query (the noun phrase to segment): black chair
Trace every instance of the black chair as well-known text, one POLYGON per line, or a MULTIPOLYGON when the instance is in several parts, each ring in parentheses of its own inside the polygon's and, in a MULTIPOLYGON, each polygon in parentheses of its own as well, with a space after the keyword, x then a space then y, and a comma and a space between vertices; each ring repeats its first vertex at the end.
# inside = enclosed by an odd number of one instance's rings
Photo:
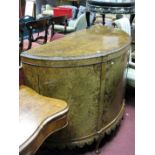
POLYGON ((35 18, 31 16, 27 15, 22 17, 19 19, 19 66, 20 64, 20 60, 21 62, 20 57, 21 52, 22 52, 29 49, 29 48, 28 46, 25 50, 24 47, 24 40, 29 38, 29 33, 27 28, 26 25, 27 22, 35 21, 35 18))
POLYGON ((28 50, 28 48, 24 49, 23 48, 24 44, 24 40, 29 38, 29 32, 26 26, 27 21, 28 22, 35 21, 35 18, 27 15, 28 16, 24 16, 19 19, 19 51, 22 52, 24 50, 28 50))

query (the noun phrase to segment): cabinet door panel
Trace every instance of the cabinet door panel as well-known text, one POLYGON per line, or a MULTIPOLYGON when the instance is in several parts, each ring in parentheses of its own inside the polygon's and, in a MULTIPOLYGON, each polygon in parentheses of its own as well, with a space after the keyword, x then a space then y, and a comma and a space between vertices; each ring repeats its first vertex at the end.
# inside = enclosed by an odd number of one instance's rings
POLYGON ((59 135, 59 140, 68 141, 77 138, 81 138, 85 136, 88 136, 96 132, 96 124, 98 116, 98 98, 100 89, 100 64, 96 64, 98 65, 93 65, 85 67, 63 68, 39 68, 39 72, 41 72, 40 76, 39 77, 39 81, 40 93, 47 96, 51 97, 65 100, 69 105, 68 121, 68 125, 65 129, 58 132, 51 137, 52 141, 56 141, 58 140, 57 136, 59 135))
POLYGON ((102 120, 102 126, 103 124, 105 125, 110 121, 111 121, 115 118, 119 111, 121 107, 123 99, 124 93, 125 80, 125 76, 124 76, 126 68, 127 60, 127 54, 123 54, 123 55, 111 60, 107 62, 106 67, 106 75, 104 93, 103 103, 102 120))

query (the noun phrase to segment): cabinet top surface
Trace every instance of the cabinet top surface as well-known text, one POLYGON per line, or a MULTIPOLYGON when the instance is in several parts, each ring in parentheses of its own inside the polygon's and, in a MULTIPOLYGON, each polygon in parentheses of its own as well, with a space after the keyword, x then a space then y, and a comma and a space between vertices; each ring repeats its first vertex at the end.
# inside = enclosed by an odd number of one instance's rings
POLYGON ((88 29, 85 29, 65 36, 65 37, 55 41, 50 42, 46 44, 38 46, 20 54, 24 57, 26 57, 36 59, 48 59, 57 60, 74 59, 78 59, 96 57, 103 56, 112 53, 116 52, 126 47, 130 44, 130 38, 127 33, 124 32, 120 30, 100 25, 95 25, 88 29))

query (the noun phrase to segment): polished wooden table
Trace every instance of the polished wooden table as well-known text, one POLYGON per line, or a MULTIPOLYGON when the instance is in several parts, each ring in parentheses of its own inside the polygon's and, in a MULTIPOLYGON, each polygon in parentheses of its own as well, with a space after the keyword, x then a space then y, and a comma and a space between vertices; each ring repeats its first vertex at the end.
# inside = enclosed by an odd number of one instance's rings
POLYGON ((69 105, 70 109, 68 115, 68 126, 62 130, 54 134, 47 139, 46 146, 50 148, 54 146, 61 147, 67 146, 72 147, 77 146, 81 147, 87 144, 91 144, 95 139, 99 144, 100 139, 104 137, 105 133, 110 133, 120 121, 123 115, 124 109, 124 104, 123 100, 126 75, 126 71, 128 56, 128 50, 130 46, 131 39, 128 34, 120 30, 100 25, 95 25, 89 29, 85 29, 65 36, 64 38, 43 45, 22 53, 22 61, 26 84, 41 94, 44 95, 65 100, 69 105))
POLYGON ((30 155, 34 154, 47 137, 60 129, 64 128, 67 124, 67 116, 68 108, 67 103, 61 100, 51 98, 40 95, 30 88, 25 86, 20 86, 19 97, 19 101, 20 105, 19 110, 20 128, 19 139, 19 146, 20 144, 19 151, 20 155, 30 155))

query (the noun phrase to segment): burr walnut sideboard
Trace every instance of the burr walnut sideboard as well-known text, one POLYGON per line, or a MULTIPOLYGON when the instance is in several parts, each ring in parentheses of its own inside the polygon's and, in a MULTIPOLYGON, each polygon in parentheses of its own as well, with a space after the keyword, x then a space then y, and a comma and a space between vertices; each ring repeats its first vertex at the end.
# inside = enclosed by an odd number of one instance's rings
POLYGON ((46 141, 47 148, 55 146, 63 147, 67 146, 72 147, 77 146, 81 147, 85 144, 91 144, 95 139, 98 143, 105 133, 110 133, 120 121, 123 115, 125 103, 123 102, 127 63, 128 57, 128 50, 130 46, 131 39, 126 33, 120 30, 95 24, 93 27, 70 34, 63 38, 32 49, 21 54, 25 79, 25 83, 39 93, 46 96, 64 100, 69 104, 70 110, 68 114, 68 126, 62 130, 50 136, 46 141))

